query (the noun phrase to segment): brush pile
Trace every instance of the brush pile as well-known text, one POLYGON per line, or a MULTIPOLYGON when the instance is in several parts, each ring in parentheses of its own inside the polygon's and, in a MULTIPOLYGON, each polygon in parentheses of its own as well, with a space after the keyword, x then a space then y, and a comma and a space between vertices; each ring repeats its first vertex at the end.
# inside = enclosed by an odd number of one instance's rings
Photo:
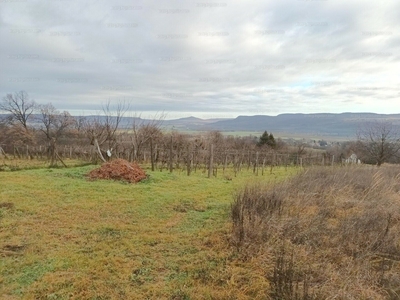
POLYGON ((126 181, 131 183, 135 183, 147 178, 146 172, 135 163, 131 163, 123 159, 117 159, 112 161, 105 163, 99 168, 93 170, 89 172, 88 177, 93 180, 96 179, 100 179, 117 180, 126 181))

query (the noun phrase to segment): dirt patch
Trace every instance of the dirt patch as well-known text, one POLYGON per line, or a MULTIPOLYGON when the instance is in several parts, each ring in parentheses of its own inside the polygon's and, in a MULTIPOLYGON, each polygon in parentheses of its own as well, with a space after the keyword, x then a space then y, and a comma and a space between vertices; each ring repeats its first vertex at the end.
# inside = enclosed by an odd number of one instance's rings
POLYGON ((0 208, 9 209, 13 209, 15 207, 14 203, 10 202, 0 202, 0 208))
POLYGON ((22 255, 21 251, 22 252, 26 247, 25 245, 4 245, 4 246, 0 248, 0 256, 9 256, 22 255))
POLYGON ((125 160, 121 159, 117 159, 107 163, 104 163, 101 167, 96 169, 89 172, 88 177, 93 180, 96 179, 101 179, 118 180, 130 182, 135 183, 147 178, 147 176, 144 170, 139 167, 136 163, 131 163, 125 160))
POLYGON ((174 206, 173 209, 173 210, 177 212, 186 213, 191 210, 194 211, 201 212, 205 212, 206 210, 206 208, 202 205, 200 205, 190 200, 184 200, 174 206))

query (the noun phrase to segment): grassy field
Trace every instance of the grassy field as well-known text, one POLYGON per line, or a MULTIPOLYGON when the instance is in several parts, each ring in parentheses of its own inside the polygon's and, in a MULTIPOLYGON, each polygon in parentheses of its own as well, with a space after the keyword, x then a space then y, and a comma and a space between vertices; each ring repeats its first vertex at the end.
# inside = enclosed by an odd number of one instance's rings
POLYGON ((136 185, 111 181, 88 181, 85 176, 94 166, 75 167, 64 169, 36 168, 39 169, 0 172, 0 299, 256 299, 268 285, 262 266, 241 259, 230 245, 231 228, 230 209, 234 193, 251 181, 276 182, 296 173, 299 169, 276 168, 272 174, 267 173, 263 176, 255 176, 250 172, 243 171, 238 177, 226 178, 219 174, 217 178, 208 179, 205 173, 197 172, 188 177, 185 173, 149 172, 150 178, 136 185))
MULTIPOLYGON (((285 132, 272 132, 275 138, 287 139, 304 140, 302 139, 309 140, 315 140, 317 141, 322 140, 326 140, 332 142, 341 142, 355 140, 357 136, 344 136, 324 135, 308 134, 302 133, 296 134, 285 132)), ((263 133, 263 131, 221 131, 221 134, 225 136, 244 137, 250 137, 250 136, 259 138, 263 133)), ((191 135, 205 134, 208 132, 206 131, 186 130, 182 129, 178 129, 178 132, 191 135)))
MULTIPOLYGON (((14 158, 10 157, 6 158, 4 156, 0 156, 0 171, 14 171, 26 169, 34 169, 47 168, 50 164, 50 160, 42 159, 24 159, 14 158)), ((85 165, 88 165, 88 162, 76 159, 69 159, 67 158, 62 161, 69 167, 73 167, 85 165)), ((62 163, 57 160, 57 166, 63 167, 62 163)))

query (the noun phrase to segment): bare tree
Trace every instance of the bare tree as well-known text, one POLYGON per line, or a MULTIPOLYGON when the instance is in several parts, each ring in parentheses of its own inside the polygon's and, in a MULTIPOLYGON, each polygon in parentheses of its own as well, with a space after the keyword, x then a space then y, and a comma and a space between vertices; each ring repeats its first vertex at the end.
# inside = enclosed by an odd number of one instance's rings
POLYGON ((162 136, 161 128, 163 120, 165 119, 165 114, 163 113, 159 115, 156 114, 152 120, 144 120, 139 117, 141 116, 134 116, 133 120, 132 129, 133 131, 131 135, 131 140, 133 148, 133 160, 137 160, 141 153, 142 149, 145 145, 149 143, 152 151, 153 144, 162 136))
POLYGON ((64 166, 66 166, 65 164, 59 156, 57 150, 57 143, 60 137, 65 133, 68 128, 73 126, 75 122, 74 118, 67 112, 59 112, 51 103, 46 105, 42 105, 40 108, 41 115, 39 117, 39 121, 41 122, 41 126, 40 130, 45 136, 48 143, 48 153, 51 160, 50 165, 51 167, 56 165, 57 159, 61 161, 64 166))
POLYGON ((304 139, 300 141, 296 141, 295 143, 296 151, 297 156, 299 157, 305 154, 306 154, 307 150, 306 152, 307 145, 308 146, 305 140, 304 139))
POLYGON ((28 95, 25 91, 21 91, 13 94, 7 94, 0 103, 0 110, 10 113, 12 117, 13 121, 15 121, 22 125, 25 130, 28 130, 28 121, 31 116, 36 108, 36 104, 34 101, 30 100, 28 95))
POLYGON ((81 126, 87 138, 88 137, 90 141, 90 144, 94 146, 95 150, 99 157, 103 162, 107 162, 103 155, 100 146, 106 139, 106 134, 105 127, 99 116, 94 116, 96 117, 92 117, 80 118, 81 126))
POLYGON ((117 147, 117 134, 121 124, 122 119, 124 115, 128 110, 130 105, 123 101, 122 102, 118 102, 116 107, 112 109, 110 102, 108 102, 103 106, 103 110, 104 116, 99 116, 88 118, 79 117, 79 127, 84 131, 86 136, 90 139, 90 143, 95 147, 96 152, 101 160, 106 163, 106 159, 103 154, 103 153, 107 152, 101 149, 104 144, 110 152, 117 147))
POLYGON ((30 145, 34 143, 35 139, 35 133, 34 129, 26 130, 22 125, 11 122, 12 123, 5 123, 1 126, 2 128, 0 131, 0 140, 4 143, 10 146, 15 146, 20 147, 26 145, 30 145))
POLYGON ((220 131, 214 130, 206 133, 206 139, 210 145, 212 144, 214 145, 214 149, 223 149, 225 145, 225 139, 223 135, 220 131))
POLYGON ((357 144, 358 148, 366 159, 371 162, 375 163, 379 166, 390 159, 399 155, 400 147, 400 132, 391 122, 383 121, 377 121, 373 122, 368 122, 357 131, 357 144))
POLYGON ((0 103, 0 110, 8 113, 7 117, 2 121, 4 124, 4 128, 3 133, 5 134, 0 138, 4 141, 7 141, 7 144, 19 145, 30 144, 34 141, 34 134, 33 130, 29 129, 28 122, 34 112, 36 108, 35 102, 30 100, 28 95, 25 91, 21 91, 13 94, 8 94, 4 97, 0 103))

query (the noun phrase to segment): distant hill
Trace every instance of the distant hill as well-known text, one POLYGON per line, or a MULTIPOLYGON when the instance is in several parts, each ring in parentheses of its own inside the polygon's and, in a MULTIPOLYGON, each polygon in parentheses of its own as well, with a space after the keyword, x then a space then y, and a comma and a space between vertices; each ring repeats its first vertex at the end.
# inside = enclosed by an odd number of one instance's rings
MULTIPOLYGON (((248 116, 239 116, 233 119, 202 119, 194 117, 190 117, 171 120, 166 120, 162 121, 162 128, 186 131, 201 131, 216 130, 228 132, 240 131, 251 132, 261 132, 265 130, 281 136, 312 136, 354 139, 358 128, 364 123, 369 121, 380 120, 390 121, 400 128, 400 114, 351 113, 342 113, 338 114, 326 113, 308 114, 295 113, 291 114, 282 114, 275 116, 262 115, 248 116)), ((128 128, 132 127, 134 118, 124 117, 121 122, 121 127, 128 128)), ((136 123, 143 124, 147 124, 152 121, 147 119, 135 118, 136 123)), ((88 119, 95 118, 100 119, 105 118, 100 116, 87 116, 88 119)), ((7 115, 0 115, 1 118, 7 115)))
POLYGON ((203 119, 197 118, 192 116, 192 117, 183 118, 172 120, 165 120, 162 122, 163 126, 172 128, 176 129, 189 130, 202 130, 207 129, 207 126, 213 126, 211 125, 217 122, 227 120, 231 120, 229 119, 203 119))
POLYGON ((366 122, 377 120, 383 120, 390 121, 394 124, 400 127, 400 114, 351 113, 342 113, 338 114, 326 113, 306 114, 295 113, 291 114, 282 114, 275 116, 262 115, 248 116, 239 116, 233 119, 209 119, 207 120, 191 117, 173 120, 167 120, 163 122, 163 126, 172 127, 178 130, 190 130, 194 131, 198 130, 241 131, 260 132, 266 130, 270 132, 288 136, 312 136, 344 138, 354 139, 359 127, 366 122))
POLYGON ((368 113, 344 113, 338 114, 320 113, 318 114, 281 114, 277 116, 255 115, 257 116, 240 116, 234 119, 218 121, 208 125, 213 129, 224 131, 261 131, 266 130, 272 132, 305 135, 332 136, 341 137, 354 137, 358 128, 365 122, 377 120, 387 120, 400 127, 400 114, 392 114, 388 115, 368 113))

